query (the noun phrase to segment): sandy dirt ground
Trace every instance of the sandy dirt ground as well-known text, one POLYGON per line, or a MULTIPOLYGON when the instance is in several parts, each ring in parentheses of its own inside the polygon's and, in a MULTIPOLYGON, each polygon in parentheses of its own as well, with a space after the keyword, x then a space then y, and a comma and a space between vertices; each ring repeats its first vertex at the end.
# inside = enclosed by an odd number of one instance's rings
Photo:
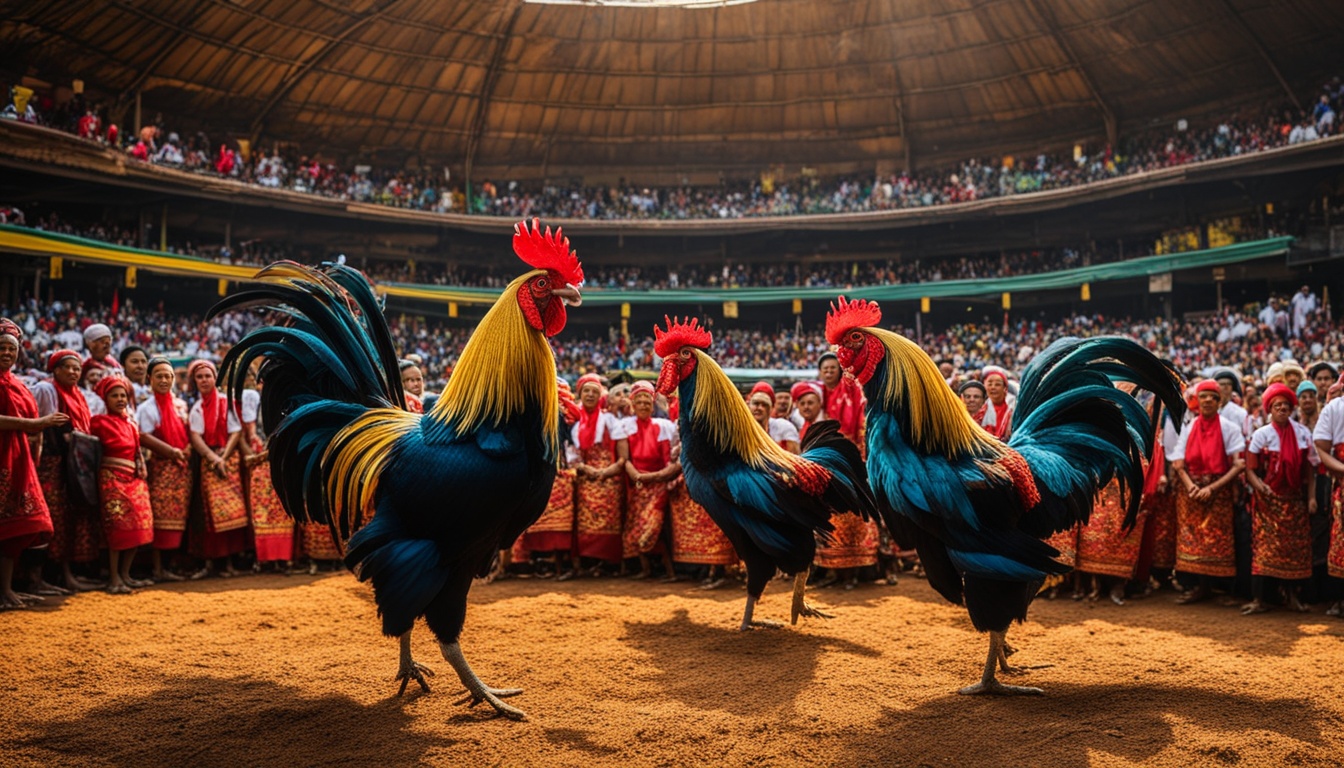
MULTIPOLYGON (((968 698, 953 692, 978 677, 987 646, 960 609, 944 604, 921 579, 905 578, 899 586, 817 591, 814 599, 837 616, 781 630, 736 632, 743 594, 739 587, 704 593, 685 583, 662 585, 611 579, 567 582, 513 579, 474 588, 462 643, 468 658, 488 685, 526 689, 514 702, 529 714, 524 723, 491 718, 484 707, 454 706, 459 685, 426 628, 416 628, 414 654, 437 672, 432 693, 395 697, 396 643, 380 635, 370 592, 346 573, 310 577, 257 576, 150 588, 129 596, 86 593, 46 607, 0 614, 0 683, 6 727, 0 730, 0 763, 9 766, 594 765, 1083 766, 1332 766, 1344 764, 1344 620, 1277 612, 1247 618, 1216 602, 1178 608, 1169 593, 1121 607, 1063 600, 1035 604, 1030 622, 1012 630, 1016 664, 1051 665, 1010 679, 1046 688, 1041 698, 968 698)), ((774 581, 756 615, 787 619, 786 584, 774 581)))

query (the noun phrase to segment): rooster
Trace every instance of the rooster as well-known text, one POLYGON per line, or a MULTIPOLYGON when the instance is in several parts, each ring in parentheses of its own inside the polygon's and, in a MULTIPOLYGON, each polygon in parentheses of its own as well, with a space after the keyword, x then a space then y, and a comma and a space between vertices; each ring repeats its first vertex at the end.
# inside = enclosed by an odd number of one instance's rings
POLYGON ((460 702, 487 703, 503 716, 522 720, 524 712, 500 700, 522 691, 487 687, 470 668, 458 644, 472 578, 486 575, 499 549, 506 548, 545 511, 560 454, 562 397, 548 340, 566 324, 566 306, 581 303, 582 267, 560 231, 541 233, 536 221, 514 227, 514 252, 533 269, 513 280, 481 321, 463 349, 446 389, 424 415, 407 412, 392 337, 371 286, 360 272, 334 264, 318 271, 286 261, 258 272, 260 285, 219 302, 211 313, 264 305, 289 317, 286 325, 255 330, 231 350, 223 363, 237 388, 252 359, 262 358, 264 420, 278 426, 268 441, 277 495, 294 518, 328 523, 337 542, 345 542, 345 563, 372 585, 384 634, 400 638, 399 696, 412 679, 428 692, 427 670, 410 656, 410 631, 422 615, 468 692, 460 702))
POLYGON ((740 628, 779 627, 779 623, 754 619, 754 610, 767 582, 779 571, 795 578, 790 621, 796 625, 799 616, 830 617, 807 604, 803 595, 809 566, 815 555, 816 535, 832 532, 831 514, 853 512, 874 520, 877 513, 858 448, 841 435, 835 422, 821 422, 809 428, 799 456, 786 452, 756 423, 738 391, 716 362, 706 352, 713 338, 694 318, 682 323, 665 318, 667 332, 655 326, 655 351, 663 360, 657 388, 664 396, 678 390, 682 467, 688 493, 723 531, 747 566, 747 600, 740 628))
POLYGON ((1095 494, 1117 476, 1127 495, 1127 528, 1134 524, 1144 480, 1142 457, 1151 455, 1155 425, 1135 398, 1114 387, 1112 381, 1128 381, 1159 396, 1179 421, 1184 410, 1179 375, 1134 341, 1120 337, 1060 338, 1034 359, 1023 374, 1014 416, 1014 432, 1005 445, 977 425, 927 354, 907 338, 877 327, 882 315, 876 303, 841 299, 828 314, 825 333, 845 369, 864 386, 867 399, 868 474, 882 514, 897 540, 916 548, 931 585, 950 602, 965 606, 976 629, 990 634, 990 650, 980 683, 961 689, 962 694, 1041 694, 1040 688, 1004 685, 995 679, 996 664, 1007 670, 1005 635, 1013 620, 1024 621, 1029 604, 1047 578, 1069 570, 1055 559, 1059 553, 1041 539, 1087 520, 1095 494))

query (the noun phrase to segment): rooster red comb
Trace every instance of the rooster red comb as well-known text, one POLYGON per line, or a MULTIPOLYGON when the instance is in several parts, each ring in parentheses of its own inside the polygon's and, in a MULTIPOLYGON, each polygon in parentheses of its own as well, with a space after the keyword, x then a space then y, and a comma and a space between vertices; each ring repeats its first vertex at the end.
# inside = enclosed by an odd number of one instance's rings
POLYGON ((691 346, 701 349, 708 349, 712 342, 712 337, 709 331, 700 327, 698 318, 688 317, 685 321, 665 316, 666 333, 655 324, 655 352, 660 357, 666 358, 676 353, 684 346, 691 346))
POLYGON ((849 303, 844 296, 840 296, 837 302, 833 302, 826 319, 825 334, 829 344, 839 344, 844 334, 853 328, 877 326, 881 319, 881 310, 875 302, 861 299, 849 303))
POLYGON ((583 270, 575 252, 570 249, 568 238, 564 237, 561 229, 557 228, 553 235, 549 226, 542 232, 539 226, 539 220, 534 217, 530 230, 525 220, 515 225, 513 244, 516 255, 526 263, 534 268, 550 270, 559 273, 565 283, 576 287, 581 286, 584 280, 583 270))

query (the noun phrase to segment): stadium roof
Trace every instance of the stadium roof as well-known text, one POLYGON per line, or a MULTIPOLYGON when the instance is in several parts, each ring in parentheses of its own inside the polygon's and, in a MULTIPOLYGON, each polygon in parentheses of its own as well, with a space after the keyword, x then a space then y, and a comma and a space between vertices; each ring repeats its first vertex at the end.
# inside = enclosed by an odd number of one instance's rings
POLYGON ((160 111, 171 129, 198 115, 212 137, 279 139, 332 153, 475 167, 477 173, 559 176, 601 170, 700 172, 780 163, 862 168, 901 167, 908 151, 918 165, 998 151, 1023 151, 1167 120, 1290 99, 1292 89, 1328 73, 1344 24, 1344 5, 1336 0, 1208 0, 1199 3, 1156 0, 778 0, 672 3, 649 0, 544 2, 461 0, 54 0, 45 3, 11 2, 0 18, 0 68, 57 86, 81 78, 92 89, 121 96, 122 111, 142 92, 145 119, 160 111))

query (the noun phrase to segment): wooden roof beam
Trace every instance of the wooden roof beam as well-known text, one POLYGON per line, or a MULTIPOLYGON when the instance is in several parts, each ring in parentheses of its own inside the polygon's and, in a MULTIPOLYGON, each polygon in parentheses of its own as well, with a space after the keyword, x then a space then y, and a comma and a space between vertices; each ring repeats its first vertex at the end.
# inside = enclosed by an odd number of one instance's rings
POLYGON ((502 59, 523 6, 522 0, 515 0, 514 5, 496 41, 477 102, 477 110, 473 118, 468 137, 465 161, 465 183, 470 191, 474 160, 485 126, 489 104, 498 79, 502 59))
POLYGON ((1292 102, 1299 110, 1303 107, 1296 93, 1295 93, 1278 68, 1270 54, 1259 37, 1238 11, 1230 0, 1220 0, 1228 13, 1226 14, 1251 42, 1259 55, 1292 102))
POLYGON ((253 119, 251 129, 251 140, 255 144, 271 112, 314 67, 320 63, 350 37, 372 22, 380 18, 404 0, 387 0, 387 1, 354 18, 339 32, 331 38, 309 57, 299 62, 298 67, 277 87, 258 114, 253 119))
POLYGON ((1062 31, 1052 9, 1047 8, 1040 0, 1029 0, 1030 6, 1046 26, 1050 36, 1065 55, 1071 65, 1078 73, 1091 95, 1102 117, 1108 143, 1114 148, 1118 143, 1118 126, 1115 114, 1103 96, 1062 31))

